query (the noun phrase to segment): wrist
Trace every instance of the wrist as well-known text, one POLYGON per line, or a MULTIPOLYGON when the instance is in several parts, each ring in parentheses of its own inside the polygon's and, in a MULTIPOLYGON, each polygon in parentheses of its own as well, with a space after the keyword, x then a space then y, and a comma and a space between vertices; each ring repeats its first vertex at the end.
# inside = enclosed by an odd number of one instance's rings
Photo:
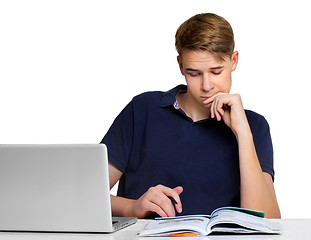
POLYGON ((121 206, 123 212, 123 216, 128 217, 134 217, 135 215, 133 211, 134 207, 133 209, 133 205, 135 202, 135 200, 129 199, 125 199, 124 197, 124 204, 122 204, 122 208, 121 206))
POLYGON ((250 128, 248 124, 246 124, 248 125, 244 127, 239 129, 236 131, 234 131, 234 133, 238 142, 240 142, 244 140, 249 141, 253 140, 253 136, 250 128))
POLYGON ((133 216, 132 209, 133 209, 132 207, 134 200, 128 199, 121 197, 111 195, 111 200, 112 214, 115 216, 122 216, 124 217, 133 216))

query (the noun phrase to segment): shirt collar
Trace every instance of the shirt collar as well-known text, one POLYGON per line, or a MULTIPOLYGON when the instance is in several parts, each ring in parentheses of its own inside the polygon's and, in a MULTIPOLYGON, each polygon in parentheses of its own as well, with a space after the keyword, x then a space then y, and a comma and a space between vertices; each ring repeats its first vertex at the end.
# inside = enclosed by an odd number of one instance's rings
POLYGON ((168 91, 163 93, 160 105, 160 107, 166 107, 174 105, 174 104, 176 101, 176 97, 180 91, 185 92, 183 91, 187 91, 187 86, 181 84, 172 89, 168 91))

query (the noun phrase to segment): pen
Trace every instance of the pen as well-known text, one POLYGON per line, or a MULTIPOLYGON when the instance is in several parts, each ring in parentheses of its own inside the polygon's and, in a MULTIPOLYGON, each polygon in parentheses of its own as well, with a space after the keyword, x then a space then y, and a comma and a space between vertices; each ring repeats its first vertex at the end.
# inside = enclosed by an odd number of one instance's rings
POLYGON ((171 201, 173 205, 175 204, 179 204, 177 202, 173 197, 169 196, 168 197, 171 201))

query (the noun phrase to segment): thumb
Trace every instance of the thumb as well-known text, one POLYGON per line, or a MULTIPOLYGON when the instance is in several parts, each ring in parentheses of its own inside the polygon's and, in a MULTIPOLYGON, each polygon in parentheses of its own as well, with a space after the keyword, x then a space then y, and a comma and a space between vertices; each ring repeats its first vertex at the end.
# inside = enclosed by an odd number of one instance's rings
POLYGON ((176 193, 177 191, 178 196, 179 195, 183 192, 183 187, 179 186, 177 187, 176 187, 173 189, 176 193))

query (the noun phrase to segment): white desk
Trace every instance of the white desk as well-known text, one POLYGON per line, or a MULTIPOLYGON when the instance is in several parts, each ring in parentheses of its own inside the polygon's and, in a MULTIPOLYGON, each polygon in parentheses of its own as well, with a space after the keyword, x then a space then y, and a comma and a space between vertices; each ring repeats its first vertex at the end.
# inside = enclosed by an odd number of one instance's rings
POLYGON ((98 239, 105 240, 156 240, 154 239, 164 240, 170 239, 171 240, 184 240, 189 239, 194 240, 198 239, 219 240, 227 239, 254 240, 262 239, 269 240, 311 240, 311 219, 305 219, 299 220, 293 219, 289 220, 283 219, 281 220, 272 220, 280 222, 283 231, 283 235, 220 235, 201 237, 169 237, 171 238, 161 237, 156 238, 154 237, 138 237, 137 234, 140 230, 144 228, 148 220, 140 220, 135 224, 131 226, 111 234, 93 234, 51 233, 12 233, 0 232, 0 240, 40 240, 69 240, 73 239, 78 240, 100 240, 98 239))

